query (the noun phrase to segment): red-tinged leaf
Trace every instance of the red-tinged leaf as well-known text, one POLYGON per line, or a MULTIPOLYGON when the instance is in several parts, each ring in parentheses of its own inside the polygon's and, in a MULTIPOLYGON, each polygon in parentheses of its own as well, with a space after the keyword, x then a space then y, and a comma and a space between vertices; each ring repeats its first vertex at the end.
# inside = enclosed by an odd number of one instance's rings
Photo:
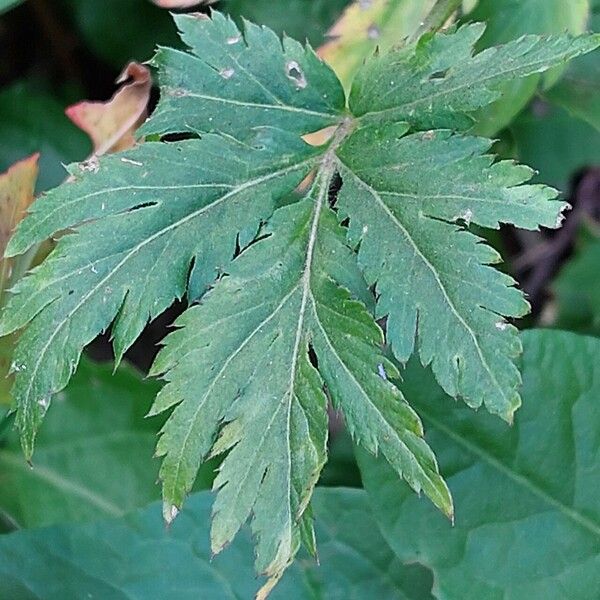
MULTIPOLYGON (((2 305, 4 292, 17 277, 13 277, 13 270, 17 274, 25 270, 29 264, 28 255, 15 258, 4 258, 4 253, 9 239, 15 227, 22 219, 34 199, 34 191, 38 173, 38 164, 39 154, 36 153, 14 164, 5 172, 0 175, 0 306, 2 305)), ((10 403, 10 391, 13 381, 9 374, 12 352, 16 338, 16 334, 3 338, 0 342, 0 405, 10 403)))
POLYGON ((181 9, 188 8, 202 4, 211 4, 216 0, 151 0, 154 4, 162 8, 171 9, 181 9))
MULTIPOLYGON (((34 198, 34 191, 39 169, 38 164, 39 154, 37 153, 12 165, 7 171, 0 175, 0 252, 3 257, 9 239, 17 224, 21 221, 34 198)), ((5 286, 11 275, 12 261, 8 259, 2 258, 0 262, 0 298, 4 290, 5 286)))
POLYGON ((132 62, 127 65, 115 83, 123 84, 108 102, 83 101, 67 108, 66 113, 71 120, 91 137, 94 145, 94 155, 101 155, 119 151, 132 147, 135 143, 134 132, 147 117, 147 108, 152 84, 149 69, 138 63, 132 62))

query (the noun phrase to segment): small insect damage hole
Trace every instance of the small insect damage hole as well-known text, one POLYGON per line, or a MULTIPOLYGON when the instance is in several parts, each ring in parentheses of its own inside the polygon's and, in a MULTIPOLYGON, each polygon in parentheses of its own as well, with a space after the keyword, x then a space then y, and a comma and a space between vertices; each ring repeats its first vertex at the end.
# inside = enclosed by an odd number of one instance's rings
POLYGON ((336 172, 332 178, 328 192, 328 197, 329 203, 332 208, 335 206, 337 200, 338 194, 342 186, 342 179, 340 175, 336 172))
POLYGON ((79 164, 79 169, 83 172, 97 173, 99 171, 100 167, 99 159, 96 155, 92 155, 91 157, 84 161, 79 164))
POLYGON ((440 70, 432 73, 428 76, 429 81, 436 81, 443 80, 447 75, 448 70, 440 70))
POLYGON ((303 72, 300 66, 297 61, 289 61, 286 65, 286 74, 289 79, 293 82, 297 89, 303 89, 307 87, 307 81, 303 72))
POLYGON ((308 355, 310 364, 316 369, 318 369, 319 363, 317 355, 312 346, 309 346, 308 351, 308 355))

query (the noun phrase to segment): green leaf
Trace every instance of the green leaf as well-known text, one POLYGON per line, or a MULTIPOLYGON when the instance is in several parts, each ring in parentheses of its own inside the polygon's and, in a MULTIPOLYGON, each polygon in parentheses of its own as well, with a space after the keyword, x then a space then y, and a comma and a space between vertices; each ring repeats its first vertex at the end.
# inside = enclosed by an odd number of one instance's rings
POLYGON ((559 189, 565 194, 569 194, 572 180, 584 168, 596 164, 600 155, 600 131, 596 131, 586 122, 569 114, 558 105, 541 100, 537 100, 515 120, 509 129, 515 144, 516 155, 518 159, 536 169, 535 181, 544 182, 559 189))
POLYGON ((86 136, 71 123, 64 113, 64 106, 46 91, 41 85, 27 81, 21 81, 7 88, 0 93, 0 172, 6 170, 14 163, 34 153, 40 152, 40 173, 36 189, 40 192, 59 185, 65 178, 63 164, 82 159, 89 154, 90 144, 86 136))
POLYGON ((339 201, 340 211, 350 216, 350 239, 360 245, 358 259, 366 272, 368 284, 377 284, 379 317, 388 316, 387 335, 397 359, 405 363, 417 345, 422 364, 430 364, 439 382, 450 395, 463 397, 474 409, 484 403, 489 410, 510 421, 520 402, 518 392, 520 377, 513 360, 521 351, 516 329, 499 316, 516 317, 526 314, 528 306, 511 278, 490 267, 501 258, 479 238, 454 224, 461 221, 496 228, 500 222, 509 222, 525 228, 536 228, 539 223, 554 228, 563 203, 550 200, 556 195, 552 190, 538 186, 519 185, 531 177, 531 171, 508 162, 494 163, 484 154, 490 147, 489 140, 453 135, 447 131, 419 133, 401 137, 408 127, 401 125, 387 128, 370 127, 356 131, 340 150, 341 172, 344 183, 339 201))
POLYGON ((156 477, 157 471, 150 462, 158 426, 156 421, 144 421, 143 416, 159 386, 152 382, 143 382, 131 368, 121 367, 113 377, 111 368, 84 360, 69 386, 55 400, 55 405, 38 440, 36 458, 33 467, 27 465, 20 450, 18 436, 12 432, 0 446, 0 512, 20 527, 44 526, 67 520, 78 520, 119 515, 157 499, 156 477))
POLYGON ((600 513, 597 500, 600 472, 597 456, 600 450, 599 366, 600 340, 552 331, 531 331, 524 334, 523 377, 524 404, 511 429, 485 415, 475 415, 452 405, 436 388, 431 377, 418 368, 410 368, 404 375, 403 391, 413 400, 426 425, 430 443, 436 450, 458 507, 453 527, 405 488, 381 461, 377 462, 362 454, 358 457, 363 479, 381 530, 402 561, 417 560, 434 571, 434 595, 441 599, 552 598, 589 599, 600 586, 600 513))
POLYGON ((176 323, 181 329, 168 337, 152 371, 165 374, 169 383, 160 393, 153 411, 159 412, 178 405, 163 430, 157 453, 165 456, 161 470, 166 519, 170 522, 181 505, 205 456, 230 450, 214 483, 217 489, 212 536, 213 553, 220 552, 254 511, 253 530, 258 539, 257 570, 277 578, 299 548, 301 520, 324 462, 327 431, 326 400, 321 388, 325 382, 335 406, 343 410, 350 433, 369 450, 380 451, 417 492, 423 489, 444 512, 451 512, 451 502, 432 455, 420 439, 422 432, 418 419, 394 387, 378 375, 378 364, 394 373, 392 365, 377 351, 383 335, 368 312, 337 284, 353 289, 362 281, 334 214, 325 205, 333 168, 326 160, 307 199, 276 211, 264 233, 269 238, 250 247, 230 266, 229 275, 216 284, 199 305, 191 308, 176 323), (315 350, 320 376, 309 361, 308 344, 315 350))
POLYGON ((160 101, 149 122, 142 127, 142 132, 149 133, 215 131, 243 138, 247 137, 249 128, 271 126, 300 134, 318 130, 339 122, 344 106, 343 90, 334 73, 320 61, 310 48, 305 48, 290 38, 284 37, 283 42, 270 30, 247 22, 243 37, 233 21, 215 12, 211 20, 203 16, 175 16, 183 40, 192 52, 185 53, 167 48, 160 48, 152 63, 159 71, 162 92, 160 101))
MULTIPOLYGON (((596 51, 587 56, 581 57, 574 61, 569 67, 565 75, 559 83, 543 94, 549 101, 563 108, 572 116, 585 122, 600 132, 600 52, 596 51)), ((594 21, 594 30, 600 30, 600 13, 594 21)))
POLYGON ((600 258, 600 240, 595 236, 592 240, 588 241, 580 246, 573 257, 564 266, 558 275, 552 286, 557 306, 557 325, 561 328, 596 334, 600 334, 600 284, 597 277, 600 258))
POLYGON ((354 0, 345 10, 339 19, 327 33, 327 40, 318 50, 318 55, 332 67, 344 85, 345 89, 349 89, 355 75, 360 69, 365 60, 375 52, 386 52, 398 45, 415 33, 433 6, 435 0, 426 0, 418 3, 413 0, 375 0, 369 3, 359 0, 354 0))
POLYGON ((600 38, 596 36, 584 36, 573 38, 564 35, 543 37, 529 35, 473 55, 473 47, 486 30, 483 24, 461 26, 456 32, 446 35, 424 35, 418 43, 369 60, 355 78, 349 100, 350 111, 364 124, 403 120, 420 130, 434 128, 468 128, 473 121, 465 114, 488 105, 500 96, 498 86, 503 82, 541 72, 597 47, 600 38))
MULTIPOLYGON (((590 11, 589 0, 529 0, 480 0, 475 9, 465 17, 475 21, 485 21, 487 25, 486 31, 479 42, 479 48, 486 48, 507 42, 526 34, 559 34, 565 31, 575 34, 580 34, 586 31, 590 11)), ((508 125, 533 97, 541 80, 540 75, 533 75, 524 80, 505 84, 501 87, 502 98, 489 107, 479 112, 477 131, 485 135, 495 135, 499 130, 508 125)), ((560 68, 549 73, 546 84, 555 82, 562 72, 560 68)))
POLYGON ((326 457, 326 391, 356 441, 374 453, 380 452, 415 491, 423 490, 445 513, 452 514, 452 502, 414 412, 390 380, 395 368, 384 356, 384 335, 372 316, 374 297, 362 277, 378 292, 376 316, 388 316, 388 341, 399 358, 409 358, 416 332, 421 360, 431 363, 448 392, 510 418, 518 403, 518 372, 512 361, 520 349, 516 332, 499 317, 523 314, 527 306, 508 278, 487 266, 499 257, 464 228, 465 220, 493 228, 506 221, 530 228, 556 225, 562 203, 551 201, 555 194, 542 186, 522 186, 532 171, 485 156, 490 142, 442 130, 414 133, 414 129, 465 124, 469 112, 497 98, 487 85, 547 68, 599 45, 600 38, 527 38, 472 57, 472 45, 483 31, 478 25, 445 35, 425 36, 418 43, 368 62, 358 75, 347 108, 340 82, 309 48, 249 23, 241 33, 230 20, 216 13, 212 16, 176 16, 189 52, 161 48, 153 62, 159 67, 162 95, 156 111, 143 128, 143 133, 186 135, 190 140, 148 142, 130 151, 72 166, 70 182, 39 199, 11 241, 7 254, 20 253, 39 240, 66 230, 51 256, 16 287, 0 328, 3 335, 26 326, 14 358, 17 421, 26 455, 32 454, 35 434, 52 396, 66 385, 86 344, 111 326, 117 361, 149 321, 182 296, 201 301, 183 315, 152 370, 169 382, 157 399, 152 412, 172 411, 158 444, 166 520, 174 519, 203 461, 216 454, 226 454, 218 475, 211 548, 219 552, 251 515, 258 546, 256 567, 276 582, 302 542, 315 550, 308 503, 326 457), (303 142, 302 136, 327 127, 335 129, 329 140, 318 148, 303 142), (339 174, 343 179, 340 197, 336 197, 339 174))
MULTIPOLYGON (((160 522, 160 508, 154 506, 119 520, 24 531, 0 537, 0 596, 4 598, 42 597, 47 600, 90 597, 145 600, 215 598, 251 598, 257 587, 250 559, 252 541, 247 531, 238 536, 229 553, 213 560, 206 540, 210 513, 211 497, 207 494, 198 494, 192 497, 177 523, 167 532, 160 522)), ((320 540, 320 566, 306 560, 291 568, 272 595, 272 599, 361 598, 376 598, 384 600, 431 600, 431 574, 418 565, 403 565, 384 542, 371 516, 365 493, 359 490, 321 489, 315 495, 316 525, 320 540)))

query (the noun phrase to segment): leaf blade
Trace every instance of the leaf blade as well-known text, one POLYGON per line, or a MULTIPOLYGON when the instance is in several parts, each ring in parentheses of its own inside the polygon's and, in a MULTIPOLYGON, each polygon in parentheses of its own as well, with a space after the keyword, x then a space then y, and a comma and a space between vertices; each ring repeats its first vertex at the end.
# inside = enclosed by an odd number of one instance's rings
POLYGON ((563 332, 538 330, 524 333, 524 404, 511 429, 481 414, 475 420, 472 414, 442 402, 430 376, 413 364, 405 378, 405 394, 409 392, 428 427, 428 438, 440 457, 459 507, 454 527, 450 528, 423 503, 413 502, 408 492, 400 489, 391 474, 365 457, 359 457, 361 469, 382 531, 403 561, 416 556, 436 572, 436 597, 454 597, 457 592, 468 598, 537 596, 559 597, 586 598, 598 582, 598 543, 600 538, 599 515, 594 491, 597 486, 597 414, 595 369, 583 368, 598 352, 598 340, 563 332), (398 535, 408 524, 417 531, 413 537, 398 535), (472 493, 475 482, 485 493, 485 499, 472 493), (503 561, 490 560, 490 556, 504 556, 503 561))

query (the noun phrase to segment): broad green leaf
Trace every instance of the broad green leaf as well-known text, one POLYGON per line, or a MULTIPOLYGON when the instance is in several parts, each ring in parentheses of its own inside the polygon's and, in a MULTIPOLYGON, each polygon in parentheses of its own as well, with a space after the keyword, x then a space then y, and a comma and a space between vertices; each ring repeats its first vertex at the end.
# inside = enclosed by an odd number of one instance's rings
POLYGON ((451 514, 452 503, 414 411, 387 378, 396 372, 383 355, 384 335, 372 316, 372 286, 377 290, 377 317, 388 317, 388 341, 399 359, 411 354, 415 335, 422 361, 433 364, 437 376, 449 392, 510 419, 518 403, 519 374, 512 361, 520 349, 515 330, 501 318, 523 314, 527 306, 509 278, 490 269, 499 257, 464 228, 468 221, 492 228, 505 221, 526 227, 555 226, 562 206, 544 186, 522 186, 532 171, 487 157, 489 142, 443 130, 414 133, 415 128, 463 126, 471 111, 497 98, 489 86, 505 79, 540 71, 598 46, 600 38, 528 38, 473 56, 471 47, 483 30, 476 25, 445 35, 427 35, 417 43, 368 62, 358 76, 348 104, 336 76, 309 48, 248 23, 242 32, 218 12, 212 16, 176 16, 188 52, 161 48, 153 62, 159 67, 162 95, 156 111, 142 129, 143 134, 187 136, 146 143, 130 151, 70 167, 71 181, 38 200, 10 243, 8 255, 24 252, 35 242, 68 230, 50 257, 18 285, 0 327, 4 335, 26 326, 15 355, 17 421, 26 455, 31 456, 35 434, 53 396, 67 384, 85 344, 110 327, 118 361, 146 324, 182 295, 200 303, 184 313, 152 371, 168 379, 152 412, 172 411, 159 442, 166 519, 176 516, 202 462, 212 455, 227 454, 217 476, 212 548, 220 551, 250 516, 258 547, 257 568, 277 581, 303 541, 314 552, 309 500, 325 459, 327 424, 325 391, 342 414, 355 440, 373 453, 380 452, 415 491, 423 490, 442 511, 451 514), (328 142, 315 148, 301 138, 327 127, 335 129, 328 142))
MULTIPOLYGON (((587 24, 590 11, 589 0, 509 0, 480 0, 472 13, 468 14, 466 18, 471 21, 485 21, 487 25, 486 31, 479 43, 479 48, 486 48, 507 42, 526 34, 559 34, 565 31, 575 34, 580 34, 587 30, 587 24)), ((503 98, 478 113, 477 132, 486 135, 495 135, 499 130, 508 125, 533 97, 542 77, 533 75, 525 80, 504 84, 501 89, 503 98)), ((550 73, 546 85, 553 83, 562 74, 560 68, 550 73)))
POLYGON ((582 244, 577 250, 574 256, 565 264, 552 285, 557 307, 556 323, 559 327, 567 329, 596 334, 600 333, 600 284, 598 278, 598 269, 600 262, 600 242, 595 236, 593 239, 582 244))
POLYGON ((571 0, 567 2, 555 0, 479 0, 476 7, 468 16, 472 20, 486 22, 486 31, 480 42, 486 47, 508 42, 524 34, 555 34, 565 31, 580 33, 586 30, 590 9, 590 0, 571 0))
POLYGON ((510 428, 486 415, 475 415, 451 404, 436 388, 431 377, 420 368, 410 368, 404 375, 403 389, 425 421, 429 442, 436 449, 457 505, 454 527, 405 488, 382 462, 359 456, 363 479, 382 532, 403 562, 418 561, 434 571, 434 594, 438 599, 517 600, 529 598, 588 600, 600 589, 600 512, 597 492, 600 485, 600 404, 599 340, 549 330, 527 332, 524 336, 523 375, 523 407, 510 428))
POLYGON ((0 171, 4 171, 16 162, 33 153, 40 153, 40 174, 37 185, 37 191, 43 191, 60 184, 65 176, 63 165, 76 160, 81 160, 90 153, 90 145, 85 135, 74 126, 64 114, 64 106, 40 85, 23 80, 0 92, 0 171))
POLYGON ((564 77, 559 83, 544 94, 549 101, 565 109, 570 115, 583 121, 600 131, 600 53, 594 52, 583 60, 579 59, 573 63, 572 67, 568 69, 564 77))
MULTIPOLYGON (((211 499, 207 493, 193 496, 177 522, 167 532, 160 522, 160 508, 155 506, 118 520, 24 531, 0 537, 0 598, 42 597, 46 600, 93 597, 123 600, 148 600, 214 598, 250 599, 258 587, 251 564, 252 541, 247 531, 238 537, 227 554, 213 559, 207 541, 211 499)), ((272 599, 315 600, 319 598, 375 598, 383 600, 431 600, 432 574, 418 565, 403 565, 384 542, 371 516, 365 492, 359 490, 321 489, 315 495, 316 526, 321 542, 319 551, 320 566, 307 559, 292 567, 272 595, 272 599)))
POLYGON ((38 440, 35 462, 31 467, 25 461, 19 446, 18 436, 12 433, 0 443, 0 511, 20 527, 44 526, 63 521, 117 516, 157 499, 158 490, 155 484, 157 472, 150 461, 159 425, 155 420, 142 420, 159 386, 152 382, 144 382, 131 368, 121 367, 112 377, 111 368, 84 360, 69 386, 55 398, 55 405, 38 440))
POLYGON ((346 88, 349 89, 355 75, 365 60, 375 52, 387 52, 394 46, 399 45, 415 32, 434 4, 434 0, 427 0, 419 2, 412 0, 375 0, 369 3, 359 0, 355 0, 346 9, 340 18, 327 33, 328 40, 318 50, 318 55, 332 67, 346 88))
POLYGON ((584 121, 569 114, 558 105, 539 100, 535 102, 512 123, 510 130, 515 146, 516 158, 536 169, 535 181, 548 183, 568 195, 572 180, 582 169, 597 164, 600 156, 600 133, 584 121))

